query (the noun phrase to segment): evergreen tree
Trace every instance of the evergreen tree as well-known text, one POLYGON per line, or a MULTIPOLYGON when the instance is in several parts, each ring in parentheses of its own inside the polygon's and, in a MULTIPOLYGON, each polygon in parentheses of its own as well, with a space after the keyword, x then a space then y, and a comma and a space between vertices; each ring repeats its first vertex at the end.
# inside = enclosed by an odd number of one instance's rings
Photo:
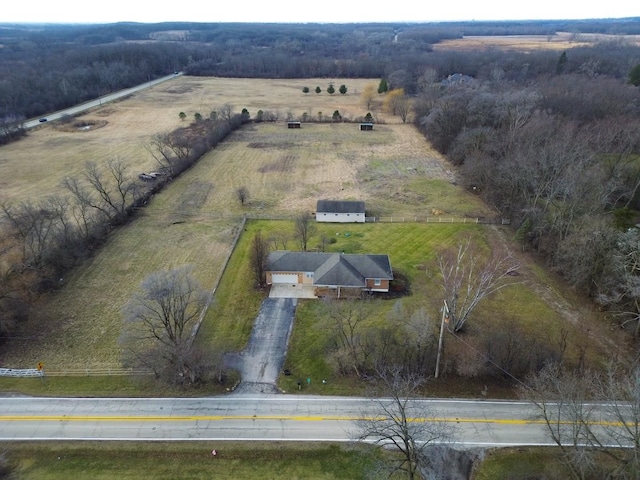
POLYGON ((632 68, 629 74, 629 83, 635 86, 640 86, 640 64, 637 64, 636 66, 632 68))
POLYGON ((564 73, 565 70, 567 65, 568 59, 566 51, 563 51, 560 56, 557 63, 556 72, 557 73, 559 74, 564 73))

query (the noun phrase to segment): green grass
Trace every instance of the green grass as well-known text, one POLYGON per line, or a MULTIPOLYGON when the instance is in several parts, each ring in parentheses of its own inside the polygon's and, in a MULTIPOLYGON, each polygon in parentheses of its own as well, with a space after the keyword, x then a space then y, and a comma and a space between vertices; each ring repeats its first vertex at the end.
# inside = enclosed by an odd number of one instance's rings
MULTIPOLYGON (((382 253, 390 256, 393 269, 407 277, 411 293, 401 299, 411 309, 425 307, 434 319, 438 317, 441 298, 433 263, 436 251, 441 248, 456 245, 461 238, 471 235, 479 246, 488 250, 493 230, 477 224, 368 223, 364 224, 318 224, 316 232, 309 243, 311 249, 324 247, 326 251, 353 253, 382 253)), ((252 220, 247 222, 216 294, 215 301, 203 324, 198 341, 214 346, 224 343, 228 350, 241 350, 247 343, 255 317, 266 292, 255 289, 248 261, 250 244, 257 231, 265 238, 288 236, 287 249, 297 249, 293 235, 293 221, 252 220)), ((300 301, 285 364, 291 375, 280 377, 280 388, 289 392, 301 390, 306 393, 348 395, 364 393, 363 385, 352 378, 336 375, 329 359, 332 343, 332 332, 323 317, 321 301, 300 301)), ((572 327, 561 321, 560 316, 531 286, 545 281, 544 273, 534 267, 521 277, 516 277, 517 284, 502 290, 481 304, 473 318, 470 332, 495 328, 503 322, 515 322, 522 334, 552 342, 559 336, 561 325, 569 329, 569 344, 566 355, 569 360, 577 358, 579 341, 584 334, 578 326, 572 327)), ((453 387, 442 382, 431 382, 431 394, 477 396, 484 385, 466 380, 453 387)), ((388 315, 397 300, 377 300, 376 312, 367 322, 372 326, 388 325, 388 315)), ((492 395, 512 397, 513 393, 497 383, 492 389, 492 395)), ((451 353, 463 347, 452 338, 450 342, 451 353)))
POLYGON ((152 376, 133 377, 127 376, 61 376, 38 378, 22 378, 0 377, 0 392, 18 392, 22 394, 38 396, 68 396, 91 397, 124 397, 157 396, 177 397, 184 396, 206 396, 224 393, 238 381, 237 377, 230 375, 223 384, 212 383, 187 389, 168 386, 154 380, 152 376))
POLYGON ((342 479, 363 479, 370 478, 372 470, 377 461, 388 454, 377 449, 363 445, 357 446, 284 442, 250 442, 246 443, 228 442, 198 442, 177 443, 165 442, 150 443, 90 442, 46 443, 10 443, 0 444, 0 449, 5 452, 11 464, 15 466, 18 478, 45 480, 90 479, 94 480, 129 479, 224 479, 315 479, 319 480, 342 479), (215 448, 219 454, 214 458, 210 452, 215 448))
POLYGON ((570 477, 570 473, 564 469, 559 461, 557 450, 549 448, 512 448, 491 450, 487 455, 485 459, 474 474, 474 480, 525 480, 536 479, 563 480, 570 477))

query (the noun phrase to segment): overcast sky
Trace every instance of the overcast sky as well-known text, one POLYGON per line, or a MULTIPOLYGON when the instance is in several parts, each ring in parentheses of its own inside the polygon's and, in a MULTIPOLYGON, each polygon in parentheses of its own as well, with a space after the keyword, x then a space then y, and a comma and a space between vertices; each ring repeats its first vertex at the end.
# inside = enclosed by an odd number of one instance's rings
POLYGON ((0 13, 0 23, 14 22, 41 23, 109 23, 127 21, 150 23, 168 21, 221 22, 272 22, 279 23, 296 22, 344 23, 355 22, 416 22, 474 20, 526 20, 616 18, 640 16, 640 3, 636 0, 619 0, 576 2, 549 0, 518 1, 514 0, 398 0, 385 1, 345 0, 326 1, 274 0, 192 0, 168 1, 112 0, 108 2, 85 0, 4 0, 0 13))

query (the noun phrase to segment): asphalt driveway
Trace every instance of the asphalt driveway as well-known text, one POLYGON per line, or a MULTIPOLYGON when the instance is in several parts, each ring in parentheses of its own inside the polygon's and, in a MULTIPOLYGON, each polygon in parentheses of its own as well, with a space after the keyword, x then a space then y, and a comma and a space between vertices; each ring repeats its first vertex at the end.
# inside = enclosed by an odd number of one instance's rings
POLYGON ((263 302, 254 324, 248 345, 241 353, 229 353, 225 358, 225 366, 238 370, 242 379, 240 384, 235 391, 241 393, 278 393, 276 382, 284 363, 298 299, 292 298, 267 298, 263 302))

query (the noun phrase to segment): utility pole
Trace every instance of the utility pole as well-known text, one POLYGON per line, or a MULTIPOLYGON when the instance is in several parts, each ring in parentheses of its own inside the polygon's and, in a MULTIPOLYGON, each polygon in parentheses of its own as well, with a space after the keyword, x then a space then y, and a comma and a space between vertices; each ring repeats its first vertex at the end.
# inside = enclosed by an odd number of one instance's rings
POLYGON ((439 375, 439 369, 441 356, 442 352, 443 342, 443 338, 445 323, 448 323, 449 315, 449 309, 445 298, 442 313, 442 317, 439 338, 437 354, 435 371, 434 378, 438 379, 439 375))

